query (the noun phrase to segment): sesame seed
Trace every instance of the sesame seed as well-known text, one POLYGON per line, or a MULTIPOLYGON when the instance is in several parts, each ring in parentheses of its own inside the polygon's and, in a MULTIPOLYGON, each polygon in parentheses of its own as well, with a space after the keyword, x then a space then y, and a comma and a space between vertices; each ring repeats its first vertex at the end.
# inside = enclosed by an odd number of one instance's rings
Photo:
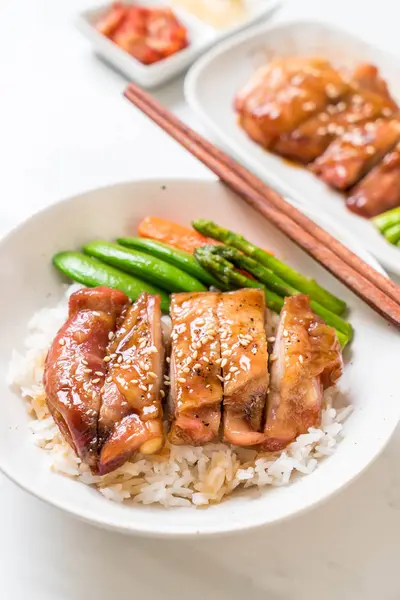
POLYGON ((157 379, 157 377, 156 373, 155 373, 151 371, 148 372, 149 377, 154 378, 152 379, 157 379))
POLYGON ((305 102, 303 105, 303 109, 306 111, 312 111, 316 109, 316 105, 315 102, 309 101, 310 102, 305 102))
POLYGON ((84 373, 88 373, 88 374, 92 373, 92 369, 88 368, 86 368, 85 370, 84 368, 84 373))
POLYGON ((230 380, 231 379, 231 375, 229 372, 228 375, 227 374, 224 380, 226 382, 230 380))
POLYGON ((186 381, 186 379, 182 377, 181 377, 176 380, 180 383, 185 383, 186 381))
POLYGON ((222 358, 219 358, 215 360, 215 363, 218 365, 220 365, 222 361, 222 358))
POLYGON ((251 351, 254 355, 257 353, 257 347, 253 347, 251 351))
POLYGON ((95 371, 95 375, 102 377, 104 374, 103 372, 99 371, 95 371))
POLYGON ((160 394, 163 399, 165 397, 165 393, 164 390, 160 390, 160 394))
POLYGON ((171 382, 169 381, 164 381, 164 385, 166 386, 170 386, 171 384, 171 382))
POLYGON ((193 367, 193 369, 199 369, 201 368, 201 364, 200 363, 196 363, 193 367))
POLYGON ((144 370, 147 371, 149 371, 150 367, 148 364, 145 364, 144 366, 144 370))
POLYGON ((156 346, 151 346, 150 351, 152 352, 150 353, 157 354, 158 352, 158 348, 157 350, 156 346))
POLYGON ((228 361, 227 358, 223 358, 220 364, 221 368, 222 368, 226 365, 228 361))
POLYGON ((209 329, 207 332, 208 336, 214 336, 216 335, 216 331, 213 329, 209 329))
POLYGON ((166 362, 169 363, 170 363, 170 357, 166 357, 166 362))
POLYGON ((132 379, 131 382, 133 384, 137 384, 138 382, 138 380, 136 379, 132 379))
POLYGON ((204 387, 209 388, 210 388, 210 384, 208 384, 204 387))
POLYGON ((198 355, 198 351, 196 350, 195 350, 192 355, 192 358, 195 359, 196 359, 198 355))
POLYGON ((96 378, 92 380, 92 383, 96 383, 100 382, 100 378, 96 378))
POLYGON ((210 361, 208 357, 204 356, 200 359, 202 360, 206 363, 209 363, 210 361))
POLYGON ((234 373, 240 370, 236 367, 231 367, 230 370, 230 372, 234 373))
POLYGON ((193 361, 192 357, 188 357, 186 361, 186 365, 188 365, 193 361))
POLYGON ((116 353, 112 353, 111 355, 110 353, 110 358, 113 359, 114 359, 118 356, 117 355, 116 353))
POLYGON ((82 364, 87 366, 88 365, 88 361, 84 359, 82 359, 82 364))
POLYGON ((285 329, 283 331, 283 337, 287 337, 289 336, 289 332, 285 329))
POLYGON ((339 92, 337 88, 332 84, 327 84, 326 88, 325 89, 327 94, 329 98, 333 99, 338 97, 339 96, 339 92))
POLYGON ((104 362, 106 362, 106 363, 110 361, 111 359, 111 357, 110 356, 106 356, 105 358, 104 356, 104 362))
POLYGON ((164 377, 167 381, 168 380, 170 379, 169 375, 165 374, 164 377))
POLYGON ((146 345, 146 341, 144 341, 139 344, 139 349, 143 349, 146 345))
POLYGON ((222 382, 224 381, 224 378, 218 374, 216 375, 218 379, 222 382))
POLYGON ((232 350, 226 350, 220 354, 222 355, 220 356, 225 357, 230 357, 232 353, 232 350))
POLYGON ((149 384, 148 387, 148 391, 151 391, 152 387, 153 389, 153 384, 149 384))
POLYGON ((127 358, 123 361, 128 365, 132 363, 132 359, 128 357, 129 358, 127 358))
POLYGON ((390 116, 391 115, 393 111, 390 108, 386 107, 382 109, 382 115, 386 117, 390 116))
POLYGON ((203 326, 205 323, 204 319, 197 319, 196 321, 196 325, 199 326, 203 326))
POLYGON ((110 375, 108 378, 107 376, 106 382, 108 383, 112 382, 112 378, 110 375))
POLYGON ((146 366, 144 361, 140 361, 139 365, 142 370, 146 370, 145 369, 146 366))
POLYGON ((117 360, 118 363, 122 363, 123 359, 123 357, 124 356, 120 355, 117 360))
POLYGON ((303 356, 301 355, 299 355, 299 362, 302 364, 304 360, 303 356))
POLYGON ((181 370, 185 373, 189 373, 190 372, 190 368, 188 367, 186 367, 181 370))
POLYGON ((59 340, 59 345, 63 346, 65 344, 65 340, 66 339, 62 338, 59 340))
POLYGON ((108 335, 108 339, 111 341, 114 337, 115 333, 114 335, 114 332, 110 331, 108 335))
POLYGON ((278 359, 277 355, 272 354, 270 357, 270 361, 273 362, 277 360, 278 359))
POLYGON ((267 340, 267 341, 273 343, 271 342, 275 342, 276 339, 275 336, 270 336, 272 337, 268 337, 267 340))

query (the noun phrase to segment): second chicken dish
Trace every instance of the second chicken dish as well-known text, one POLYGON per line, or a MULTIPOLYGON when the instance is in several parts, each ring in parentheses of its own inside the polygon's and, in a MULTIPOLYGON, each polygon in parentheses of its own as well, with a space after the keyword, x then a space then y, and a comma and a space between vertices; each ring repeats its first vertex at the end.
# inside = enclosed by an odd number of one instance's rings
POLYGON ((333 188, 347 193, 346 204, 350 210, 366 217, 371 217, 400 205, 400 189, 396 184, 400 169, 392 157, 400 141, 400 122, 398 108, 377 68, 369 64, 361 64, 352 71, 337 68, 328 61, 318 57, 286 57, 271 62, 256 72, 244 89, 237 94, 234 105, 239 118, 239 124, 253 140, 268 150, 306 166, 333 188))

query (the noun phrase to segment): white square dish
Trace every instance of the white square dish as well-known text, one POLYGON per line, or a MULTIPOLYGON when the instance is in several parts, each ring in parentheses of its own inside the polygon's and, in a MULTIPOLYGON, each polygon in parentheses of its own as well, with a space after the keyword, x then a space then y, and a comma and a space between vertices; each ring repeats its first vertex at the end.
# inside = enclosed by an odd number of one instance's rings
MULTIPOLYGON (((268 16, 279 5, 279 0, 249 0, 249 18, 239 25, 221 30, 211 27, 183 9, 173 7, 174 12, 187 29, 190 43, 188 47, 159 62, 149 65, 144 65, 109 39, 97 31, 95 24, 110 8, 111 2, 107 4, 82 12, 77 19, 77 25, 79 29, 91 43, 93 50, 107 62, 130 79, 145 87, 150 88, 160 85, 183 71, 192 64, 197 57, 212 45, 226 37, 244 29, 259 20, 268 16)), ((153 6, 165 6, 168 2, 160 0, 142 0, 138 1, 128 0, 127 4, 137 4, 153 6)))
POLYGON ((400 64, 398 60, 368 43, 330 25, 314 22, 299 21, 281 25, 264 25, 250 30, 222 43, 210 51, 193 66, 185 81, 185 93, 188 103, 212 133, 242 162, 281 193, 296 201, 328 214, 357 237, 360 242, 386 267, 394 273, 400 274, 400 250, 386 241, 368 220, 351 213, 346 207, 342 195, 334 191, 306 169, 295 166, 255 144, 238 125, 233 106, 234 96, 246 83, 256 68, 276 56, 315 55, 325 57, 338 66, 353 67, 362 62, 371 62, 379 68, 393 95, 400 96, 400 64))

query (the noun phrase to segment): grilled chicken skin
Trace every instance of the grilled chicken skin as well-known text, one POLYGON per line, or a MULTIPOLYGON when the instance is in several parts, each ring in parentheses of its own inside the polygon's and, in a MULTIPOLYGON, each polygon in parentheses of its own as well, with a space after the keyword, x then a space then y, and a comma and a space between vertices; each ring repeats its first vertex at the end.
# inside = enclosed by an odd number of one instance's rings
POLYGON ((396 119, 385 120, 379 119, 376 121, 367 123, 362 126, 350 129, 331 143, 327 149, 311 166, 312 171, 333 187, 340 190, 346 190, 354 185, 395 146, 400 137, 400 122, 396 119))
POLYGON ((169 439, 174 444, 185 444, 202 445, 215 439, 219 431, 221 416, 222 390, 220 360, 220 344, 218 333, 217 306, 221 294, 212 292, 202 293, 182 293, 172 295, 171 307, 170 311, 172 320, 170 375, 170 395, 169 399, 170 415, 172 421, 169 439))
POLYGON ((400 205, 400 142, 391 152, 387 154, 379 164, 371 170, 351 192, 346 201, 347 207, 353 212, 365 217, 370 218, 396 207, 400 205))
POLYGON ((265 428, 266 439, 262 449, 269 451, 279 451, 283 449, 299 435, 307 432, 309 427, 318 427, 320 423, 323 394, 323 390, 333 384, 340 377, 342 370, 342 361, 339 343, 334 329, 327 326, 312 312, 308 296, 298 295, 285 299, 271 361, 270 380, 270 387, 265 428))
POLYGON ((100 455, 99 470, 101 474, 114 470, 128 460, 135 451, 139 451, 143 454, 151 454, 160 450, 164 442, 161 399, 161 389, 163 373, 164 353, 162 341, 160 298, 144 292, 136 302, 127 309, 122 323, 110 341, 105 359, 109 369, 104 384, 99 423, 99 436, 103 444, 100 455))
POLYGON ((252 288, 221 294, 217 309, 221 346, 221 362, 224 392, 223 435, 225 441, 239 446, 252 446, 262 442, 265 434, 261 433, 269 380, 267 343, 265 329, 265 298, 264 291, 252 288))
POLYGON ((336 102, 349 90, 349 86, 342 76, 332 66, 329 62, 323 59, 311 57, 287 57, 272 61, 265 67, 258 70, 250 81, 236 97, 234 105, 239 117, 239 123, 251 138, 267 149, 280 135, 293 131, 299 124, 320 111, 329 103, 336 102))
POLYGON ((44 374, 44 385, 49 409, 62 434, 83 462, 87 463, 93 471, 97 472, 98 434, 98 419, 101 401, 101 391, 106 370, 105 356, 110 333, 114 331, 118 319, 124 309, 128 306, 129 300, 122 292, 102 287, 92 289, 83 289, 72 295, 69 301, 69 317, 55 338, 46 358, 44 374))
POLYGON ((324 152, 331 142, 350 128, 383 117, 388 117, 396 112, 397 107, 393 107, 393 101, 385 96, 369 90, 362 89, 357 81, 352 80, 354 89, 343 97, 341 101, 335 104, 329 104, 323 111, 300 124, 300 126, 293 131, 282 135, 273 146, 273 151, 281 155, 304 164, 308 164, 316 159, 324 152))

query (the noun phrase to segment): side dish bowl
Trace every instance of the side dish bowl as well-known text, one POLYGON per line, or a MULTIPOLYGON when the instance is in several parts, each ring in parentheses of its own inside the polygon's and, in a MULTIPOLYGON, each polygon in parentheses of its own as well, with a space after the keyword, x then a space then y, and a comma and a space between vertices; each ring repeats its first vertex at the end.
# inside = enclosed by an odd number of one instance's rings
MULTIPOLYGON (((359 300, 318 265, 220 184, 214 181, 153 180, 127 183, 92 191, 57 203, 24 222, 0 242, 0 266, 3 289, 1 300, 0 388, 2 400, 0 427, 0 469, 17 484, 37 497, 90 523, 126 533, 159 536, 184 536, 200 534, 221 534, 273 523, 301 512, 326 499, 359 475, 384 448, 400 418, 397 366, 399 346, 399 333, 359 300), (28 425, 29 417, 25 403, 6 383, 7 367, 13 349, 22 349, 28 321, 38 308, 54 306, 63 294, 63 281, 50 263, 56 251, 78 248, 93 238, 111 239, 134 234, 138 222, 149 213, 187 224, 196 218, 212 219, 246 235, 263 248, 267 248, 305 274, 317 280, 348 303, 356 335, 350 348, 345 351, 345 370, 339 388, 354 409, 345 424, 345 436, 333 455, 323 460, 313 473, 284 486, 256 492, 249 489, 234 494, 220 504, 203 509, 189 508, 165 508, 111 502, 91 488, 51 471, 47 453, 34 445, 28 425)), ((333 233, 377 269, 377 263, 334 226, 328 225, 333 233)))

